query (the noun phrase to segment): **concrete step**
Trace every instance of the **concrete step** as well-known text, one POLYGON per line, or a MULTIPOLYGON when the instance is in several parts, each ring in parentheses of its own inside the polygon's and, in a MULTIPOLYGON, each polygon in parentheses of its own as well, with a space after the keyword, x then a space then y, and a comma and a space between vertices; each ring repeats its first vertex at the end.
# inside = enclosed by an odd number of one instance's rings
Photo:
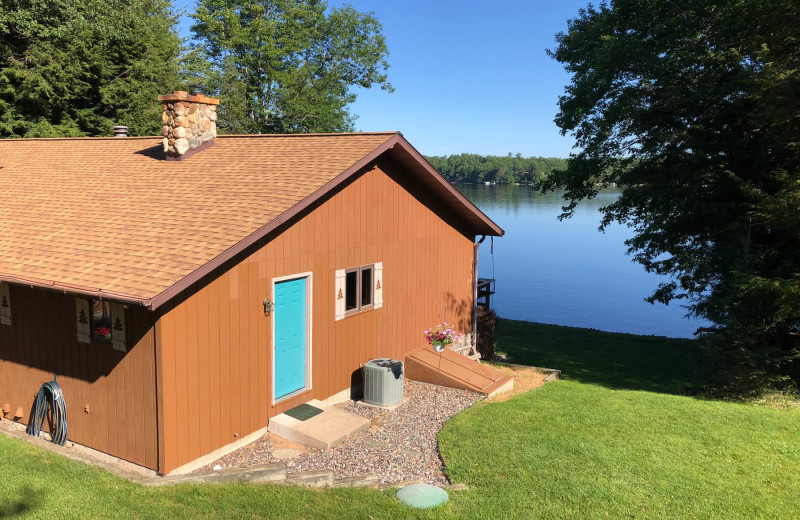
POLYGON ((285 414, 277 415, 269 420, 268 431, 285 439, 318 449, 327 449, 343 441, 357 432, 367 429, 371 424, 370 420, 345 411, 315 399, 306 404, 322 409, 322 413, 303 421, 296 419, 285 414))

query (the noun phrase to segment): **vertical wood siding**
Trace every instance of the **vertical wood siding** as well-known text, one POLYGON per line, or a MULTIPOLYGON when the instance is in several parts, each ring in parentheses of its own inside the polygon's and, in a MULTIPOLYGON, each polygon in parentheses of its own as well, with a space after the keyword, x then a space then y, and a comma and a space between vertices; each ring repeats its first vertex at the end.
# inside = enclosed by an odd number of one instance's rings
POLYGON ((215 273, 204 287, 178 297, 178 303, 159 318, 158 341, 163 374, 160 391, 163 398, 163 444, 159 471, 166 473, 267 425, 268 418, 311 399, 324 399, 351 386, 351 376, 369 359, 379 357, 399 358, 425 343, 422 330, 437 323, 439 311, 462 332, 471 331, 473 238, 463 235, 418 199, 426 197, 389 162, 366 172, 232 268, 215 273), (272 405, 272 358, 271 318, 264 315, 262 301, 272 295, 272 278, 312 271, 313 275, 312 390, 277 404, 272 405), (334 296, 335 270, 383 261, 383 308, 370 309, 335 322, 334 296))
POLYGON ((19 406, 25 412, 20 422, 28 424, 34 399, 42 382, 53 380, 54 373, 64 392, 69 426, 69 440, 152 469, 157 469, 156 392, 153 324, 156 314, 131 305, 126 311, 128 352, 124 353, 113 349, 110 343, 78 343, 76 331, 74 297, 56 292, 11 285, 11 299, 13 307, 13 322, 11 326, 0 325, 0 406, 10 403, 12 411, 6 416, 9 420, 19 406), (89 414, 83 411, 88 404, 89 414))

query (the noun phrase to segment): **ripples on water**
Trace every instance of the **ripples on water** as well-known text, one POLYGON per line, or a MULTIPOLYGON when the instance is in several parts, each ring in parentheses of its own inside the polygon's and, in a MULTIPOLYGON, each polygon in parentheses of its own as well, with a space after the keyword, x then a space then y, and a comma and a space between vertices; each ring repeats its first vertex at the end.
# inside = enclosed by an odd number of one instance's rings
POLYGON ((458 185, 459 189, 506 231, 506 236, 494 239, 494 255, 490 255, 489 238, 480 247, 479 276, 489 278, 493 275, 497 280, 493 306, 501 317, 619 332, 676 337, 688 337, 705 322, 685 319, 686 310, 675 302, 668 306, 643 302, 664 278, 647 272, 627 255, 624 241, 633 235, 629 228, 615 224, 601 234, 598 229, 601 216, 598 209, 616 199, 621 191, 614 189, 603 190, 595 199, 582 202, 572 218, 562 221, 557 220, 563 202, 560 193, 536 195, 529 186, 495 185, 458 185))

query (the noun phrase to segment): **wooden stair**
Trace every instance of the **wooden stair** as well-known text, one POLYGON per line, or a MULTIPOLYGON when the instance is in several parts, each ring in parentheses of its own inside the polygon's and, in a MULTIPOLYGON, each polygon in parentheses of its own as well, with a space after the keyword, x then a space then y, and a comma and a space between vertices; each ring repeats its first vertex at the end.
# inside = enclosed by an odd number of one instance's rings
MULTIPOLYGON (((449 349, 445 349, 441 354, 441 372, 438 379, 438 384, 449 387, 466 389, 485 394, 489 396, 513 389, 513 378, 477 361, 472 360, 449 349)), ((440 354, 434 351, 429 345, 408 353, 405 360, 405 377, 417 381, 434 384, 437 382, 437 373, 439 369, 440 354)))

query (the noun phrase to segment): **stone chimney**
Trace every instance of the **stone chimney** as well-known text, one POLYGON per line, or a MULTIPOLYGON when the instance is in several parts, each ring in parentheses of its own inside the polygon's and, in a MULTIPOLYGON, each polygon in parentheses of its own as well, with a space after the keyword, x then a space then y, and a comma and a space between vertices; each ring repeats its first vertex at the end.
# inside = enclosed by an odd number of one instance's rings
POLYGON ((164 124, 163 129, 163 145, 168 160, 182 160, 213 145, 216 134, 216 110, 219 103, 217 99, 207 97, 201 93, 189 95, 186 91, 176 91, 172 94, 159 96, 163 110, 162 119, 164 124))

